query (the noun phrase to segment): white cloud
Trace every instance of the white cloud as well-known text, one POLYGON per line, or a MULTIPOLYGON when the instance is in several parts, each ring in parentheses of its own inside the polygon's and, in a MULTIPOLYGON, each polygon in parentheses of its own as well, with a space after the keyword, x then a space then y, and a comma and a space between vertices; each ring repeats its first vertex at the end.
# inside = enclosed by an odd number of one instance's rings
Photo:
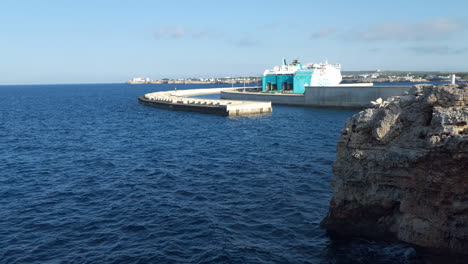
POLYGON ((275 20, 276 21, 271 21, 268 23, 263 24, 258 26, 257 28, 260 30, 275 30, 279 29, 282 25, 283 24, 279 21, 275 20))
POLYGON ((256 39, 249 37, 244 37, 240 39, 236 44, 237 47, 249 47, 260 46, 261 44, 261 42, 256 39))
POLYGON ((354 38, 359 40, 368 41, 382 41, 386 40, 407 41, 416 41, 440 39, 445 39, 456 33, 461 32, 465 30, 465 25, 456 20, 452 19, 443 18, 441 19, 435 19, 426 21, 419 23, 404 23, 398 22, 381 24, 372 26, 366 30, 354 33, 354 38))
POLYGON ((154 33, 155 37, 160 38, 167 37, 176 38, 180 38, 186 36, 188 33, 189 35, 190 30, 184 27, 180 26, 168 26, 166 27, 161 27, 155 30, 154 33))
POLYGON ((162 38, 171 38, 176 39, 180 38, 189 37, 196 39, 205 38, 212 38, 221 37, 223 33, 213 29, 193 29, 186 27, 178 25, 171 25, 173 26, 158 27, 154 32, 154 36, 159 39, 162 38))
POLYGON ((332 28, 326 28, 314 33, 310 36, 310 39, 318 39, 328 37, 336 33, 336 29, 332 28))
POLYGON ((410 47, 409 50, 415 53, 422 54, 448 55, 459 55, 468 52, 468 48, 457 48, 446 46, 422 46, 420 47, 410 47))

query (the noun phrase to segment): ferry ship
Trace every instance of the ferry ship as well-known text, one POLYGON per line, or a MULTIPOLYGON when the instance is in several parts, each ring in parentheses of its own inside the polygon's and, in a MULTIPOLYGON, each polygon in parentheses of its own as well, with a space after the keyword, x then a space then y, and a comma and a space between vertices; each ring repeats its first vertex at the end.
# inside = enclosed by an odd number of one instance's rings
POLYGON ((359 83, 341 84, 342 78, 340 64, 330 64, 326 61, 322 63, 302 64, 296 60, 289 64, 283 59, 283 64, 264 71, 262 79, 263 82, 262 87, 254 87, 235 90, 221 91, 220 98, 228 100, 265 101, 275 104, 292 105, 316 107, 329 107, 362 108, 372 105, 371 101, 382 100, 393 96, 402 95, 410 90, 411 86, 405 86, 385 85, 373 86, 373 83, 359 83))
POLYGON ((305 93, 305 86, 338 86, 342 80, 341 71, 341 64, 328 64, 328 62, 322 63, 301 64, 298 60, 295 60, 291 63, 287 64, 285 59, 283 59, 283 65, 273 67, 273 69, 268 69, 264 71, 263 77, 262 92, 271 92, 280 91, 284 93, 305 93))

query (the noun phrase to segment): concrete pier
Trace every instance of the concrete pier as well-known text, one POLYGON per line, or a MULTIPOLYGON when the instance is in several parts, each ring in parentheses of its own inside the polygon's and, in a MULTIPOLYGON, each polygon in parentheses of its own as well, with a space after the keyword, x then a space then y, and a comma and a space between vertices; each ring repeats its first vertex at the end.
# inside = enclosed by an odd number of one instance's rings
POLYGON ((304 98, 306 105, 322 107, 338 107, 359 108, 368 107, 371 101, 381 98, 384 100, 392 96, 397 96, 402 95, 409 90, 412 86, 370 86, 364 87, 340 86, 314 87, 306 87, 306 91, 304 94, 305 98, 304 98))
POLYGON ((402 95, 409 90, 412 86, 363 86, 342 85, 338 86, 326 86, 321 87, 311 86, 305 86, 305 94, 281 93, 262 93, 254 89, 250 89, 245 92, 242 89, 221 91, 221 98, 233 100, 244 100, 269 101, 273 104, 318 107, 356 108, 361 108, 368 107, 371 101, 381 98, 384 100, 392 96, 402 95))
POLYGON ((211 89, 201 89, 179 90, 149 93, 138 98, 139 102, 143 104, 160 108, 175 110, 192 111, 219 115, 224 116, 239 116, 257 114, 271 113, 272 111, 271 102, 265 102, 230 100, 220 100, 212 99, 194 98, 189 96, 209 94, 216 94, 222 91, 234 90, 239 88, 213 88, 211 89))
POLYGON ((293 105, 302 106, 306 105, 305 98, 304 94, 282 93, 262 93, 256 90, 252 89, 248 90, 245 93, 241 88, 237 91, 221 91, 221 99, 242 100, 269 101, 273 104, 286 105, 293 105))

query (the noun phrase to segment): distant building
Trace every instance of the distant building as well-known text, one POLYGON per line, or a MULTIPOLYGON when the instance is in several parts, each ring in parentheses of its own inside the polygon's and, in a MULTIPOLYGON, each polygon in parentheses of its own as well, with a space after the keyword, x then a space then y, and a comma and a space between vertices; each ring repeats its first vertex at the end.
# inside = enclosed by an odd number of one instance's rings
POLYGON ((133 84, 139 84, 150 83, 151 81, 151 79, 150 78, 136 77, 134 78, 133 78, 126 83, 133 84))

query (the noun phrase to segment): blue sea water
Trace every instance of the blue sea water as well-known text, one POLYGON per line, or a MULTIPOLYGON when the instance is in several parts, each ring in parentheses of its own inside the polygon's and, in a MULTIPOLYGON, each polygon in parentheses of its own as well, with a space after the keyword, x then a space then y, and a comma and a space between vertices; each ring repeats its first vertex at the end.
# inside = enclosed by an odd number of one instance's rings
MULTIPOLYGON (((275 106, 272 115, 230 118, 197 113, 162 110, 138 104, 137 97, 149 92, 172 89, 174 85, 95 84, 85 85, 0 86, 0 263, 426 263, 426 259, 408 245, 377 242, 368 240, 333 237, 318 226, 327 211, 332 192, 329 185, 332 177, 331 165, 334 160, 337 139, 346 119, 355 114, 356 110, 325 109, 275 106)), ((178 85, 178 89, 200 88, 208 85, 178 85)))

